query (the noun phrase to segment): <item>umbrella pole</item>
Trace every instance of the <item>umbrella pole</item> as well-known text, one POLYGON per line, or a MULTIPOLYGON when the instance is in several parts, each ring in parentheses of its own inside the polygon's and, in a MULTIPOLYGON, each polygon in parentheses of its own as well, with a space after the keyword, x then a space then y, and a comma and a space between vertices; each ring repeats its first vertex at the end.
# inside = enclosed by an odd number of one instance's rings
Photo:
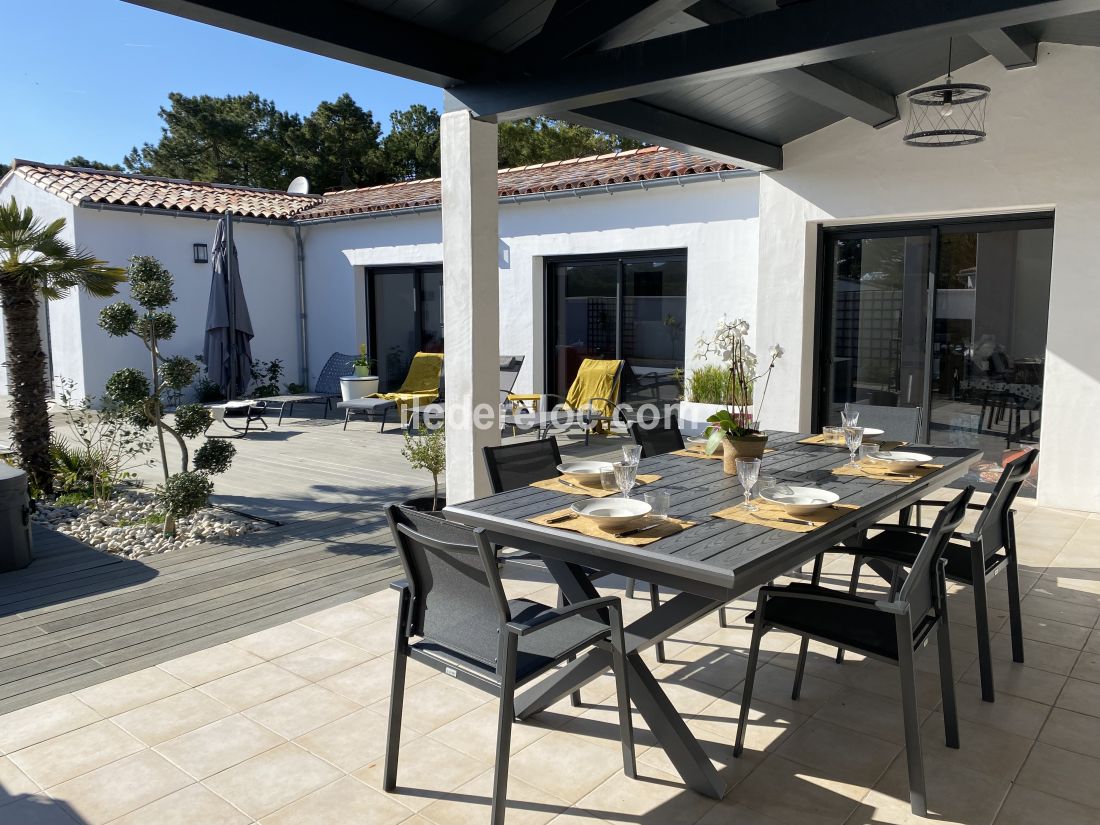
POLYGON ((235 261, 233 235, 232 211, 228 209, 225 213, 226 220, 227 272, 226 280, 229 333, 228 338, 229 372, 230 381, 227 393, 227 400, 235 400, 238 385, 236 339, 236 318, 235 295, 233 271, 235 261))

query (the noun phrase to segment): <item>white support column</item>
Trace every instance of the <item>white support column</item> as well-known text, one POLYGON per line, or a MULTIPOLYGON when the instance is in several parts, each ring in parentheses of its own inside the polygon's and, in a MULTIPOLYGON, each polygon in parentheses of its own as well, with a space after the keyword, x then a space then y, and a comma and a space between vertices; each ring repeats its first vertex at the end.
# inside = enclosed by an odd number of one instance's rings
POLYGON ((447 414, 446 467, 446 491, 449 504, 465 501, 490 493, 481 447, 499 444, 499 429, 492 426, 480 429, 475 426, 474 409, 481 404, 495 410, 499 402, 499 305, 497 159, 497 124, 478 120, 465 110, 444 113, 441 125, 442 207, 444 270, 445 373, 447 414))

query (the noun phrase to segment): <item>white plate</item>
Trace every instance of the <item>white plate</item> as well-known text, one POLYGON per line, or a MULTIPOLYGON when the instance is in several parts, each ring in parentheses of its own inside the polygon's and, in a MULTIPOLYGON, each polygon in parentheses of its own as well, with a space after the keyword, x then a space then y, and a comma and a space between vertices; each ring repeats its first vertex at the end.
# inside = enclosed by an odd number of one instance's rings
POLYGON ((923 464, 932 460, 932 456, 919 453, 895 451, 881 451, 869 454, 864 458, 877 468, 882 468, 892 472, 908 472, 923 464))
POLYGON ((690 437, 686 439, 685 438, 686 444, 696 446, 704 446, 708 443, 708 438, 702 437, 690 437))
POLYGON ((599 484, 601 475, 604 470, 609 470, 613 467, 610 463, 601 461, 577 461, 559 464, 556 469, 562 474, 571 478, 582 484, 599 484))
POLYGON ((839 496, 834 492, 817 488, 786 485, 778 485, 760 490, 760 497, 769 502, 781 505, 788 514, 795 515, 804 515, 808 514, 839 501, 839 496))
POLYGON ((572 510, 579 516, 590 519, 602 528, 619 528, 639 519, 651 511, 651 506, 643 500, 612 497, 581 502, 572 505, 572 510))
POLYGON ((884 434, 884 430, 878 428, 866 427, 863 430, 863 440, 865 441, 878 439, 880 437, 884 434))

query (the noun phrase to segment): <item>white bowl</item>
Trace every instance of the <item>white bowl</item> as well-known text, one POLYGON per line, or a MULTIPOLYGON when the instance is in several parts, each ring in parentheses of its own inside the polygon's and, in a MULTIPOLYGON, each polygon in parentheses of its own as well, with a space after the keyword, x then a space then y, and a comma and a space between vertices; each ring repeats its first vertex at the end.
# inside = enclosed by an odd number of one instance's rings
POLYGON ((571 509, 579 516, 591 520, 603 529, 622 527, 641 518, 651 511, 651 506, 643 500, 616 497, 574 503, 571 509))
POLYGON ((774 487, 767 487, 760 491, 760 497, 769 502, 781 505, 787 514, 796 515, 804 515, 814 512, 839 501, 839 496, 834 492, 818 488, 783 485, 778 485, 774 487))
POLYGON ((612 468, 610 463, 602 461, 577 461, 558 464, 556 469, 563 475, 569 477, 582 484, 600 485, 601 473, 612 468))
POLYGON ((696 446, 705 447, 709 439, 705 437, 690 437, 685 439, 686 444, 690 446, 696 446))
POLYGON ((866 427, 863 430, 863 441, 870 441, 877 440, 884 434, 884 430, 878 428, 866 427))
POLYGON ((894 472, 908 472, 923 464, 932 460, 932 456, 919 453, 895 451, 880 451, 876 453, 868 454, 865 458, 872 466, 894 472))

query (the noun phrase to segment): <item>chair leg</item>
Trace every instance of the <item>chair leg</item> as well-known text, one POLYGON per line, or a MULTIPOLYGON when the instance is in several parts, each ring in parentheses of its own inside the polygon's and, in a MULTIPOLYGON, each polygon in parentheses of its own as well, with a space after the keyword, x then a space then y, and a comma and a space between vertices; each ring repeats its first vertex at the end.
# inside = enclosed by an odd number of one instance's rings
MULTIPOLYGON (((801 688, 803 681, 808 651, 809 637, 803 637, 801 641, 791 696, 796 702, 800 697, 801 688)), ((815 558, 811 576, 811 585, 817 585, 820 581, 825 553, 819 553, 815 558)))
POLYGON ((343 426, 343 430, 346 431, 347 426, 350 420, 351 414, 350 408, 346 410, 345 418, 343 426))
POLYGON ((388 414, 388 409, 383 409, 382 418, 379 433, 384 432, 384 430, 388 414))
POLYGON ((492 802, 491 820, 492 825, 504 825, 507 805, 507 792, 511 737, 511 732, 514 716, 515 670, 518 637, 509 632, 502 645, 503 653, 500 671, 503 675, 499 705, 498 726, 492 802))
POLYGON ((624 770, 624 774, 630 779, 637 776, 632 722, 628 672, 626 659, 622 612, 620 607, 610 609, 611 631, 610 638, 612 647, 613 667, 619 713, 620 731, 624 770))
POLYGON ((1010 512, 1008 516, 1007 567, 1007 584, 1009 604, 1009 614, 1011 637, 1013 661, 1017 663, 1024 663, 1024 651, 1023 646, 1019 575, 1014 526, 1014 520, 1010 512))
POLYGON ((636 580, 633 578, 629 578, 627 581, 625 596, 628 599, 633 599, 635 596, 635 590, 636 580))
POLYGON ((727 628, 730 626, 727 619, 726 614, 727 605, 722 605, 718 611, 718 616, 719 626, 722 628, 727 628))
MULTIPOLYGON (((658 585, 654 584, 650 584, 650 594, 651 610, 657 610, 661 605, 658 585)), ((665 650, 663 642, 656 643, 656 659, 658 663, 666 663, 665 650)))
POLYGON ((897 618, 897 638, 906 752, 910 793, 911 809, 914 815, 924 818, 927 814, 926 788, 920 734, 920 722, 916 701, 915 668, 911 624, 907 616, 897 618))
POLYGON ((981 550, 976 550, 975 555, 973 583, 973 594, 975 609, 975 619, 982 699, 986 702, 993 702, 995 698, 992 665, 990 634, 988 615, 988 602, 983 565, 978 558, 981 550))
POLYGON ((951 652, 949 624, 945 594, 942 598, 942 607, 937 630, 937 643, 939 655, 939 666, 941 689, 942 710, 944 718, 946 745, 951 748, 959 749, 959 736, 952 656, 951 652))
POLYGON ((743 752, 744 741, 755 678, 761 641, 765 629, 764 615, 765 595, 762 591, 758 596, 746 676, 743 685, 740 712, 733 756, 738 757, 743 752))
MULTIPOLYGON (((570 703, 572 707, 578 708, 582 706, 582 699, 580 689, 577 689, 570 694, 570 703)), ((556 606, 560 608, 565 606, 566 600, 563 591, 559 588, 557 595, 556 606)), ((576 657, 570 656, 567 661, 572 662, 576 657)))
POLYGON ((403 591, 401 597, 402 602, 398 614, 390 697, 383 784, 383 789, 388 792, 393 792, 396 787, 400 742, 400 732, 403 708, 405 680, 408 655, 408 643, 404 634, 405 620, 409 606, 409 596, 407 591, 403 591))
MULTIPOLYGON (((849 594, 853 595, 857 593, 858 589, 859 577, 862 564, 862 557, 857 554, 853 556, 853 570, 849 586, 849 594)), ((839 664, 843 662, 844 652, 844 648, 838 648, 835 661, 839 664)))

